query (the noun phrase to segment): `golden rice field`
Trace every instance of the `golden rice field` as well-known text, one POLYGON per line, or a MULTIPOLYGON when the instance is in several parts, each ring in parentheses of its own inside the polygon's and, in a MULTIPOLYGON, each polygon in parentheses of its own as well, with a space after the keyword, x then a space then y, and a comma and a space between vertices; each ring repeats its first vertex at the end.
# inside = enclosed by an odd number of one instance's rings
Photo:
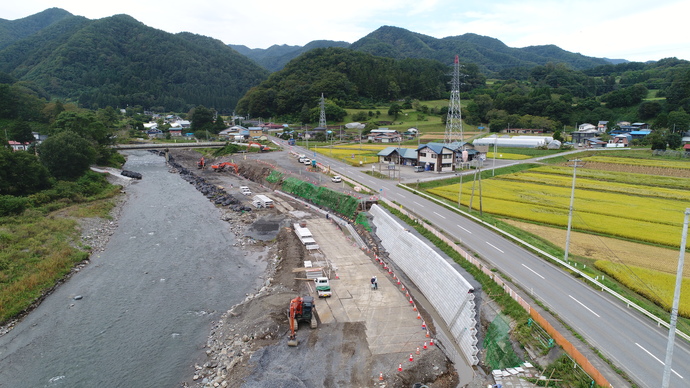
MULTIPOLYGON (((676 278, 675 274, 669 274, 663 273, 649 269, 619 264, 608 261, 597 261, 595 264, 597 268, 613 277, 630 289, 640 294, 669 311, 671 310, 675 287, 676 278)), ((690 317, 690 292, 681 293, 678 310, 678 315, 686 317, 690 317)), ((690 279, 684 278, 682 281, 682 289, 687 290, 690 286, 690 279)))
MULTIPOLYGON (((679 250, 644 244, 613 238, 578 232, 571 232, 569 251, 571 255, 586 257, 596 261, 603 260, 654 270, 674 276, 677 270, 679 250)), ((565 250, 566 231, 563 229, 509 219, 504 219, 505 222, 528 232, 565 250)), ((690 266, 684 266, 684 277, 690 278, 690 266)))
POLYGON ((373 163, 378 161, 378 157, 376 154, 381 150, 371 149, 363 149, 361 150, 353 148, 346 149, 322 147, 316 147, 309 149, 320 154, 340 160, 351 165, 356 166, 363 164, 373 163))
POLYGON ((678 160, 651 159, 618 157, 593 155, 583 159, 587 161, 605 163, 626 165, 633 166, 644 166, 668 168, 686 169, 690 169, 690 162, 678 160))
MULTIPOLYGON (((669 180, 656 182, 653 176, 646 177, 645 181, 634 182, 634 177, 626 181, 622 178, 617 181, 606 181, 601 176, 597 179, 587 178, 587 168, 577 170, 582 173, 577 181, 573 219, 573 228, 577 230, 654 243, 673 247, 679 245, 683 215, 690 196, 685 189, 679 189, 678 185, 664 186, 669 180)), ((483 211, 501 216, 563 227, 567 225, 572 179, 561 170, 562 174, 544 173, 537 168, 484 180, 482 186, 482 199, 483 211)), ((457 203, 458 197, 458 184, 431 189, 428 191, 457 203)), ((464 183, 462 194, 462 203, 469 206, 472 184, 464 183)), ((474 203, 475 210, 479 205, 479 195, 476 189, 474 203)))
MULTIPOLYGON (((527 155, 510 153, 500 152, 496 152, 495 158, 497 159, 518 160, 522 160, 531 158, 532 156, 527 155)), ((495 154, 491 151, 487 153, 487 159, 493 159, 495 154)))

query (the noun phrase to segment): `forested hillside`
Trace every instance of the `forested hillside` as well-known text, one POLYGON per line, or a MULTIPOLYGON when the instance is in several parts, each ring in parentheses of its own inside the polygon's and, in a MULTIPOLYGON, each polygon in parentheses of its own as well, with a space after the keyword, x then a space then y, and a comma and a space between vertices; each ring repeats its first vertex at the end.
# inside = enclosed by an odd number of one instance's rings
MULTIPOLYGON (((271 75, 268 79, 249 91, 238 103, 237 112, 255 117, 292 116, 298 121, 304 110, 315 107, 322 93, 331 102, 341 107, 356 107, 362 104, 395 100, 406 96, 421 100, 442 98, 445 94, 448 81, 448 66, 439 62, 422 59, 411 59, 397 60, 370 55, 340 48, 328 48, 309 51, 291 62, 282 70, 271 75)), ((471 79, 479 79, 482 84, 484 79, 476 71, 471 79)))
POLYGON ((457 54, 462 62, 467 62, 476 64, 482 72, 488 75, 492 75, 506 69, 517 67, 533 67, 539 65, 544 65, 550 62, 563 63, 574 69, 584 69, 610 63, 604 59, 588 57, 579 54, 571 53, 554 46, 535 46, 524 48, 510 48, 497 39, 470 33, 462 35, 439 39, 413 32, 398 27, 384 26, 349 46, 352 50, 366 52, 374 55, 395 58, 421 58, 432 59, 447 63, 457 54))
POLYGON ((8 20, 0 19, 0 49, 18 40, 29 36, 56 22, 69 17, 74 17, 68 12, 58 8, 51 8, 39 13, 17 20, 8 20))
POLYGON ((269 73, 218 40, 187 33, 171 34, 146 26, 125 14, 96 20, 73 16, 65 17, 21 39, 16 39, 0 51, 0 71, 7 73, 19 80, 35 84, 52 98, 60 98, 79 102, 83 107, 94 108, 109 106, 118 107, 137 105, 158 110, 185 111, 196 105, 204 105, 229 113, 248 89, 266 78, 269 73))

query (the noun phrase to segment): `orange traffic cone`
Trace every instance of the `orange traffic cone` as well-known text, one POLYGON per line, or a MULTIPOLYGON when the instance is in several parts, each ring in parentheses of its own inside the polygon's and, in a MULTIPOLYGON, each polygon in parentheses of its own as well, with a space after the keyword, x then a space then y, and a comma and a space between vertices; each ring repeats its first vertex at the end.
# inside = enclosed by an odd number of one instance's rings
POLYGON ((425 349, 426 351, 427 347, 427 342, 425 341, 423 345, 423 349, 425 349))
POLYGON ((409 302, 410 304, 414 304, 413 300, 410 296, 409 302))
POLYGON ((426 338, 429 338, 430 336, 430 334, 428 330, 426 332, 426 338))
POLYGON ((430 346, 434 346, 434 342, 433 339, 430 339, 430 346))
POLYGON ((339 277, 337 273, 335 273, 335 279, 339 279, 339 277))
POLYGON ((397 279, 397 284, 400 285, 401 283, 399 279, 397 279))
POLYGON ((424 319, 422 323, 422 328, 425 329, 426 329, 426 325, 424 319))
POLYGON ((405 291, 405 287, 403 284, 401 290, 404 291, 405 291))
POLYGON ((402 364, 400 364, 399 363, 398 372, 402 372, 402 364))
POLYGON ((416 304, 413 304, 413 311, 417 311, 416 304))
POLYGON ((418 312, 417 319, 421 319, 421 317, 419 313, 418 312))
POLYGON ((379 381, 383 381, 384 379, 382 371, 379 376, 379 381))
POLYGON ((413 356, 414 355, 410 354, 409 361, 412 362, 413 362, 413 356))
POLYGON ((419 355, 420 353, 420 349, 418 346, 416 349, 416 354, 419 355))

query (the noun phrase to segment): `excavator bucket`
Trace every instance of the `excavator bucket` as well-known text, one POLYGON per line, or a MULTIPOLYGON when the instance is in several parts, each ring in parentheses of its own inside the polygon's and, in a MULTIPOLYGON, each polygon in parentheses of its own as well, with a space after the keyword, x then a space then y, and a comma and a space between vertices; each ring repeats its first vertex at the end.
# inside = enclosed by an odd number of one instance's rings
POLYGON ((293 347, 297 347, 299 343, 299 342, 296 338, 294 339, 288 339, 288 343, 287 341, 288 346, 293 347))

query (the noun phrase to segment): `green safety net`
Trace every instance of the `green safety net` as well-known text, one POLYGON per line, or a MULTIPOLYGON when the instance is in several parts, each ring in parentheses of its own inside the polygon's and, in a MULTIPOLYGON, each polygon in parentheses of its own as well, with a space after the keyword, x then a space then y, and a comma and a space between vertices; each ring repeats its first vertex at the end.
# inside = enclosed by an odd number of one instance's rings
POLYGON ((357 216, 355 220, 355 224, 359 224, 363 226, 366 230, 371 232, 371 227, 365 214, 366 213, 360 212, 357 216))
POLYGON ((506 319, 499 314, 490 324, 484 341, 483 346, 486 351, 486 357, 485 364, 491 367, 491 369, 502 369, 520 366, 522 362, 513 349, 510 337, 510 327, 506 319))
POLYGON ((265 178, 266 181, 271 183, 275 183, 280 181, 284 174, 278 171, 274 170, 269 174, 269 176, 265 178))
POLYGON ((314 204, 327 208, 348 218, 354 218, 356 213, 359 201, 357 198, 323 187, 316 186, 310 183, 295 178, 289 177, 283 180, 282 187, 283 191, 310 201, 314 204))

